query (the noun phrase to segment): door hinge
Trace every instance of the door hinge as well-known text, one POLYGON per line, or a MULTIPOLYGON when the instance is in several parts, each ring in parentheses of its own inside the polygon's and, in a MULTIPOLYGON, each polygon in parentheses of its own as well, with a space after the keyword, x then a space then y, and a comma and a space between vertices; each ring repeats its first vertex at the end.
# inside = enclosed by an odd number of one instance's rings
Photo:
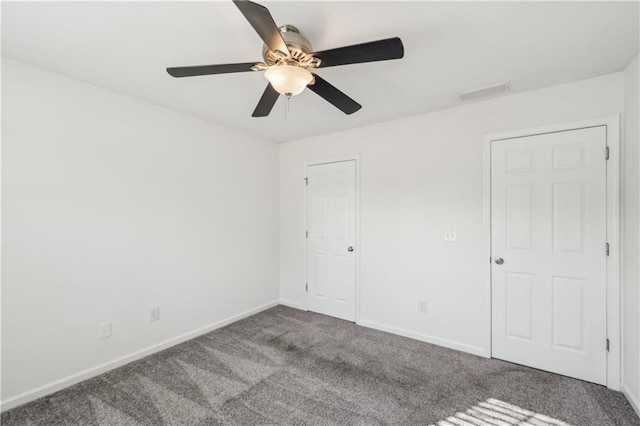
POLYGON ((308 292, 308 283, 305 283, 305 291, 308 292))
POLYGON ((609 339, 606 339, 606 351, 609 352, 610 350, 610 343, 609 339))
POLYGON ((606 243, 606 256, 609 256, 610 254, 610 252, 609 243, 606 243))
POLYGON ((308 185, 308 177, 306 177, 304 178, 305 184, 307 187, 308 185))
POLYGON ((606 160, 609 160, 610 156, 610 150, 608 146, 605 148, 606 160))
POLYGON ((308 239, 309 232, 307 231, 309 230, 305 231, 305 238, 308 239))

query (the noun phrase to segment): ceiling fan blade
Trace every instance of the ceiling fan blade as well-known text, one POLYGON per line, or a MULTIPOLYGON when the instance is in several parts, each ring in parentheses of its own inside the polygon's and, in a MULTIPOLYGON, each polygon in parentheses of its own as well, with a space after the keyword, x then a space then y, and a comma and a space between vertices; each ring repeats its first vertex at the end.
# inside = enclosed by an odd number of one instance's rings
POLYGON ((180 67, 175 67, 167 68, 167 72, 172 76, 177 78, 180 77, 185 77, 207 75, 252 71, 252 67, 257 63, 253 62, 251 63, 240 63, 230 64, 208 65, 192 66, 180 67))
POLYGON ((387 39, 337 48, 314 53, 313 56, 322 60, 319 68, 343 65, 370 62, 398 59, 404 57, 404 49, 403 44, 400 38, 395 37, 387 39))
POLYGON ((280 51, 285 57, 289 57, 289 50, 283 38, 268 9, 261 5, 247 0, 233 0, 234 3, 271 51, 275 52, 280 51))
POLYGON ((252 114, 252 117, 265 117, 269 115, 279 96, 279 94, 269 83, 267 86, 254 111, 252 114))
POLYGON ((315 83, 308 86, 308 88, 342 111, 346 114, 351 114, 359 110, 362 106, 338 89, 314 73, 315 83))

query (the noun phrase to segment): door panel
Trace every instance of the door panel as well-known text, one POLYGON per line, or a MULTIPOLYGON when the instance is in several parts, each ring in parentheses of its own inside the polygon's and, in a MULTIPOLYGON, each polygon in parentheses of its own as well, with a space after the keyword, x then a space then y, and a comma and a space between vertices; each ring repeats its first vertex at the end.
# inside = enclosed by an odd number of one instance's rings
POLYGON ((505 278, 505 289, 506 295, 504 307, 506 314, 506 335, 509 337, 531 340, 532 336, 532 319, 533 305, 532 300, 533 274, 507 272, 505 278))
POLYGON ((606 385, 606 163, 605 158, 606 128, 601 126, 492 142, 491 153, 492 291, 492 352, 494 357, 606 385), (501 265, 494 262, 499 258, 505 260, 501 265))
POLYGON ((511 249, 522 249, 526 250, 531 249, 532 227, 533 186, 527 185, 515 185, 506 187, 506 220, 507 234, 506 232, 507 246, 511 249))
POLYGON ((584 323, 583 312, 584 314, 584 280, 572 278, 556 277, 552 277, 552 284, 553 288, 552 301, 553 316, 552 321, 553 326, 552 333, 552 344, 557 347, 567 349, 584 351, 583 341, 584 323))
POLYGON ((307 216, 308 238, 307 242, 308 286, 308 304, 309 310, 355 322, 355 251, 349 251, 349 247, 355 247, 355 161, 340 162, 309 166, 307 170, 307 216))
POLYGON ((572 182, 568 183, 557 183, 553 184, 553 204, 552 208, 553 220, 553 244, 554 252, 565 252, 582 253, 584 232, 584 182, 572 182))

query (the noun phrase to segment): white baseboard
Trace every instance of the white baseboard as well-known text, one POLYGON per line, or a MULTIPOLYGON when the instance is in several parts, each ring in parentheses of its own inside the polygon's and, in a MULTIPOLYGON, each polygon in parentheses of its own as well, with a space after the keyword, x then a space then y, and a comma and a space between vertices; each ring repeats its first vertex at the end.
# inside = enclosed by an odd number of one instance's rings
MULTIPOLYGON (((366 320, 356 320, 356 324, 365 327, 387 332, 390 333, 441 346, 484 357, 488 357, 485 350, 481 348, 445 339, 435 337, 414 332, 366 320)), ((307 311, 306 307, 302 304, 284 299, 280 299, 279 304, 300 310, 307 311)))
POLYGON ((278 305, 280 302, 276 300, 224 319, 140 350, 108 362, 47 384, 7 399, 0 402, 0 413, 39 398, 58 391, 80 382, 99 375, 121 366, 140 359, 152 354, 220 328, 237 321, 278 305))
POLYGON ((362 326, 402 336, 448 348, 484 357, 487 357, 483 348, 436 337, 415 332, 366 320, 360 320, 355 323, 362 326))
POLYGON ((639 418, 640 416, 640 400, 638 397, 634 395, 626 388, 624 384, 622 384, 621 389, 621 390, 638 416, 639 418))
POLYGON ((303 304, 291 301, 284 299, 279 299, 279 304, 296 309, 307 311, 306 307, 303 304))

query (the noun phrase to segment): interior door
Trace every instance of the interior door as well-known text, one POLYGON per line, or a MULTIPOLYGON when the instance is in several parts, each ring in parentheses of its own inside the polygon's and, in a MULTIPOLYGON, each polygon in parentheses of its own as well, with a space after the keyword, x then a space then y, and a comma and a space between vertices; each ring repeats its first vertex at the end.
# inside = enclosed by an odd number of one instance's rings
POLYGON ((356 215, 355 206, 356 187, 355 183, 355 160, 308 166, 307 171, 307 260, 308 310, 355 322, 356 281, 355 232, 356 215))
POLYGON ((606 385, 606 154, 606 127, 601 126, 491 142, 492 310, 492 353, 493 357, 601 384, 606 385))

